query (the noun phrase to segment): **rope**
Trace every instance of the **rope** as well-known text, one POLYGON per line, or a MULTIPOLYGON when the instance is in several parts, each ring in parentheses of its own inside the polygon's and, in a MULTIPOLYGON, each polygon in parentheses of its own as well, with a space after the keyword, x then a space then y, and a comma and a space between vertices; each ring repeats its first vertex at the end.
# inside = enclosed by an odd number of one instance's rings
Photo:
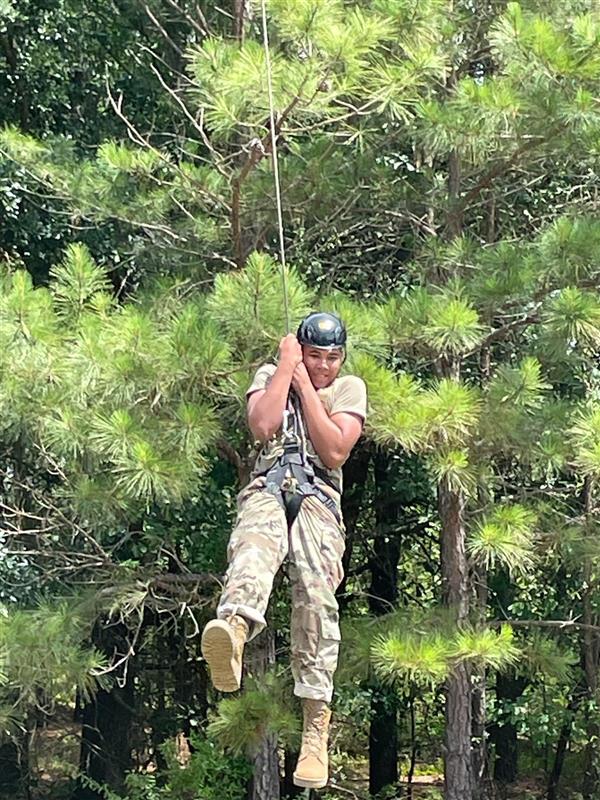
MULTIPOLYGON (((290 333, 291 327, 289 307, 283 220, 278 158, 272 78, 272 73, 269 44, 266 8, 266 0, 261 0, 263 39, 267 77, 270 123, 271 146, 277 213, 283 301, 286 334, 290 333)), ((300 419, 300 415, 294 403, 294 392, 290 390, 287 402, 287 410, 292 419, 300 419)), ((303 457, 306 458, 306 445, 304 429, 300 433, 300 438, 302 445, 303 457)), ((288 424, 284 414, 284 427, 288 424)), ((311 796, 309 791, 307 796, 311 796)))
POLYGON ((266 65, 269 102, 271 145, 276 199, 278 223, 281 271, 284 312, 286 327, 286 333, 290 332, 291 327, 289 311, 286 265, 284 238, 283 219, 276 140, 277 136, 276 131, 271 67, 266 10, 266 0, 262 0, 262 16, 263 38, 266 65))

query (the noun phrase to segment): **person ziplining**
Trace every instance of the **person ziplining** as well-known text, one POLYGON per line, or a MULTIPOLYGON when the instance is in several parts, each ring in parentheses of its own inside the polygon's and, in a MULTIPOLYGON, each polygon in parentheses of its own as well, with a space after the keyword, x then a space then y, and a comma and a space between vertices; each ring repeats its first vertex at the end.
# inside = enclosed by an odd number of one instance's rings
POLYGON ((203 631, 201 645, 215 688, 228 693, 240 689, 244 646, 265 627, 265 614, 275 575, 287 556, 292 589, 291 662, 295 694, 302 699, 304 721, 301 748, 293 783, 308 788, 323 788, 328 782, 328 735, 334 674, 337 666, 340 638, 338 607, 335 592, 343 577, 342 558, 345 546, 341 508, 342 466, 361 435, 367 412, 366 384, 356 376, 338 376, 345 358, 346 329, 335 314, 316 312, 305 317, 295 336, 290 331, 282 207, 277 154, 277 138, 265 0, 261 0, 262 26, 269 103, 270 137, 279 236, 283 303, 287 332, 279 344, 279 363, 260 366, 246 395, 249 427, 260 449, 249 484, 238 495, 238 517, 228 545, 228 568, 216 618, 203 631))
POLYGON ((265 614, 275 575, 287 557, 292 594, 291 637, 291 663, 295 694, 302 699, 304 722, 300 754, 293 781, 300 787, 322 788, 328 781, 327 745, 334 672, 337 666, 340 636, 336 590, 343 577, 344 528, 341 513, 342 467, 361 434, 368 409, 365 382, 353 375, 338 376, 345 358, 346 332, 342 322, 335 314, 316 312, 303 319, 296 335, 290 333, 280 340, 278 365, 265 364, 258 369, 246 394, 249 427, 260 448, 249 484, 238 495, 238 517, 228 545, 228 568, 216 618, 206 625, 200 642, 215 688, 226 693, 240 689, 244 645, 265 627, 265 614))

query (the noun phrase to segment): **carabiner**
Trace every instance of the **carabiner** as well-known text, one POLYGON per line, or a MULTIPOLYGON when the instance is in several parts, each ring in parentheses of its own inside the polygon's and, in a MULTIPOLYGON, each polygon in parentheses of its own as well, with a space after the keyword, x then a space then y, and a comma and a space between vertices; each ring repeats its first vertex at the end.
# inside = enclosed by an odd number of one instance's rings
POLYGON ((288 440, 292 439, 294 437, 294 433, 290 429, 290 425, 289 425, 291 413, 288 409, 284 409, 283 413, 282 432, 285 439, 288 440))

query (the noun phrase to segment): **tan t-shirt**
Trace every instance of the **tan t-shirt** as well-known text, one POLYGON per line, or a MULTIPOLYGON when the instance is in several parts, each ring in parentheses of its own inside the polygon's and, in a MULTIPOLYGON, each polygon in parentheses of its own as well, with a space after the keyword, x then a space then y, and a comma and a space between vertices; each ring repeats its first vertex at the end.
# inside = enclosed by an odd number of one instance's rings
MULTIPOLYGON (((367 392, 365 382, 356 376, 346 375, 335 379, 331 385, 325 388, 316 390, 329 416, 343 412, 355 414, 365 421, 367 414, 367 392)), ((283 436, 280 428, 273 437, 263 445, 258 454, 251 477, 262 474, 270 468, 283 451, 283 436)), ((256 372, 252 383, 246 393, 247 398, 254 392, 266 389, 277 368, 274 364, 263 364, 256 372)), ((341 487, 342 483, 342 468, 329 469, 321 461, 307 436, 307 454, 309 459, 316 467, 324 472, 333 482, 341 487)))

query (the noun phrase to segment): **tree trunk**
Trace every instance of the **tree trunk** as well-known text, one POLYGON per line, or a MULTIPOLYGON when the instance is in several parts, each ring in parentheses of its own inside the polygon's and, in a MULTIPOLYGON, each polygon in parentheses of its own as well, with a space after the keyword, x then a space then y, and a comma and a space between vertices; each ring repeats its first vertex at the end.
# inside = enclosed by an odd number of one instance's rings
POLYGON ((471 762, 472 758, 470 737, 471 729, 471 677, 469 665, 463 661, 455 669, 446 682, 446 700, 445 767, 444 772, 445 800, 472 800, 472 771, 471 762))
MULTIPOLYGON (((496 703, 500 716, 497 723, 490 727, 490 739, 495 749, 494 770, 494 780, 504 788, 518 779, 518 764, 519 748, 516 728, 510 720, 510 710, 503 711, 505 704, 510 705, 522 695, 528 684, 528 678, 517 676, 514 669, 496 674, 495 690, 496 694, 496 703)), ((492 607, 497 615, 502 615, 515 600, 516 590, 514 582, 506 569, 498 569, 490 577, 492 607)))
MULTIPOLYGON (((278 752, 276 734, 266 733, 258 747, 250 755, 253 766, 253 774, 248 791, 248 800, 280 800, 280 782, 278 752)), ((247 647, 248 657, 247 663, 249 672, 255 677, 259 677, 265 674, 269 668, 275 664, 275 642, 274 635, 271 629, 267 628, 247 647)))
MULTIPOLYGON (((583 585, 584 589, 582 601, 583 611, 583 622, 587 627, 583 633, 583 650, 582 657, 587 687, 588 696, 591 701, 595 699, 598 688, 598 640, 591 626, 597 624, 597 617, 593 609, 593 595, 596 588, 592 572, 592 560, 588 554, 584 555, 583 585)), ((598 739, 600 735, 600 727, 597 721, 595 712, 586 711, 586 723, 587 743, 584 756, 582 794, 584 800, 595 800, 598 795, 598 789, 600 785, 600 771, 598 761, 598 739)), ((587 521, 591 517, 593 510, 593 481, 589 475, 585 480, 583 494, 584 513, 587 521)), ((586 529, 586 537, 590 535, 586 529)))
MULTIPOLYGON (((372 615, 381 616, 393 610, 396 604, 398 595, 397 572, 400 553, 400 535, 398 529, 403 503, 395 491, 395 476, 390 470, 390 457, 378 451, 374 459, 376 528, 373 545, 373 555, 370 561, 371 581, 369 592, 369 610, 372 615)), ((385 787, 398 783, 398 764, 397 691, 383 685, 375 684, 371 702, 372 714, 369 735, 369 791, 374 796, 385 787)))
POLYGON ((448 217, 449 223, 449 228, 448 232, 451 239, 461 235, 463 226, 463 215, 460 207, 461 164, 459 154, 455 148, 449 153, 448 168, 448 194, 451 201, 450 212, 448 217))
MULTIPOLYGON (((85 705, 83 712, 80 764, 81 772, 99 784, 104 784, 118 792, 122 790, 126 773, 132 767, 130 733, 134 715, 134 701, 135 695, 131 659, 125 675, 120 669, 113 677, 122 679, 108 691, 100 690, 90 702, 85 705)), ((129 646, 122 626, 105 627, 99 622, 96 626, 92 638, 97 647, 112 657, 120 658, 126 652, 129 646)), ((74 794, 75 800, 96 800, 102 797, 98 793, 80 785, 74 794)))
MULTIPOLYGON (((129 678, 124 688, 116 686, 109 691, 100 690, 92 701, 85 706, 83 716, 80 764, 81 771, 95 782, 106 785, 117 792, 122 790, 126 773, 132 766, 129 744, 129 736, 133 715, 132 707, 134 696, 133 683, 129 678)), ((76 792, 76 800, 95 800, 100 797, 95 791, 83 788, 76 792)))
POLYGON ((355 449, 343 468, 343 481, 344 491, 342 497, 342 511, 346 533, 346 545, 343 557, 343 564, 344 576, 336 592, 341 616, 350 600, 346 595, 346 588, 356 534, 356 526, 364 497, 371 455, 370 449, 365 444, 355 449))
POLYGON ((19 746, 15 743, 10 741, 0 745, 0 792, 3 796, 10 797, 14 796, 21 797, 26 789, 27 779, 27 770, 25 760, 19 746))
MULTIPOLYGON (((472 748, 473 796, 474 800, 482 800, 486 794, 486 786, 489 781, 487 742, 486 691, 487 671, 484 665, 475 670, 472 677, 472 748)), ((474 571, 474 579, 476 583, 477 606, 476 613, 477 622, 480 626, 485 624, 488 599, 487 572, 484 568, 479 568, 474 571)))
POLYGON ((252 5, 250 0, 234 0, 233 5, 233 33, 234 37, 238 42, 242 43, 244 38, 244 29, 247 21, 250 21, 252 17, 252 5))
MULTIPOLYGON (((495 747, 494 778, 499 784, 506 785, 514 783, 518 776, 518 743, 516 727, 508 714, 498 722, 491 731, 491 740, 495 747)), ((525 678, 517 677, 513 671, 496 674, 496 694, 497 704, 500 709, 504 700, 514 703, 523 693, 529 681, 525 678)))
POLYGON ((558 796, 558 787, 564 764, 565 757, 572 732, 574 719, 580 705, 586 694, 586 688, 579 682, 574 688, 568 705, 566 711, 566 715, 562 725, 556 749, 554 762, 552 771, 549 777, 547 793, 547 800, 557 800, 558 796))
POLYGON ((282 796, 288 800, 292 800, 303 793, 304 789, 296 786, 293 781, 293 774, 295 770, 299 754, 298 751, 286 747, 284 754, 284 772, 281 789, 282 796))
POLYGON ((472 674, 472 792, 473 800, 482 800, 486 795, 486 785, 488 781, 488 773, 486 715, 486 667, 480 667, 472 674))
POLYGON ((388 687, 376 686, 373 690, 371 705, 372 715, 369 732, 369 793, 374 796, 386 787, 396 785, 399 779, 398 764, 398 726, 397 717, 398 705, 396 693, 388 687))
MULTIPOLYGON (((445 800, 472 800, 472 763, 471 742, 472 702, 470 666, 463 661, 455 669, 446 682, 445 737, 445 800)), ((450 609, 458 626, 467 621, 469 608, 468 568, 465 551, 464 516, 464 497, 462 493, 451 488, 445 478, 438 485, 438 503, 440 519, 442 524, 441 543, 443 601, 450 609)))

